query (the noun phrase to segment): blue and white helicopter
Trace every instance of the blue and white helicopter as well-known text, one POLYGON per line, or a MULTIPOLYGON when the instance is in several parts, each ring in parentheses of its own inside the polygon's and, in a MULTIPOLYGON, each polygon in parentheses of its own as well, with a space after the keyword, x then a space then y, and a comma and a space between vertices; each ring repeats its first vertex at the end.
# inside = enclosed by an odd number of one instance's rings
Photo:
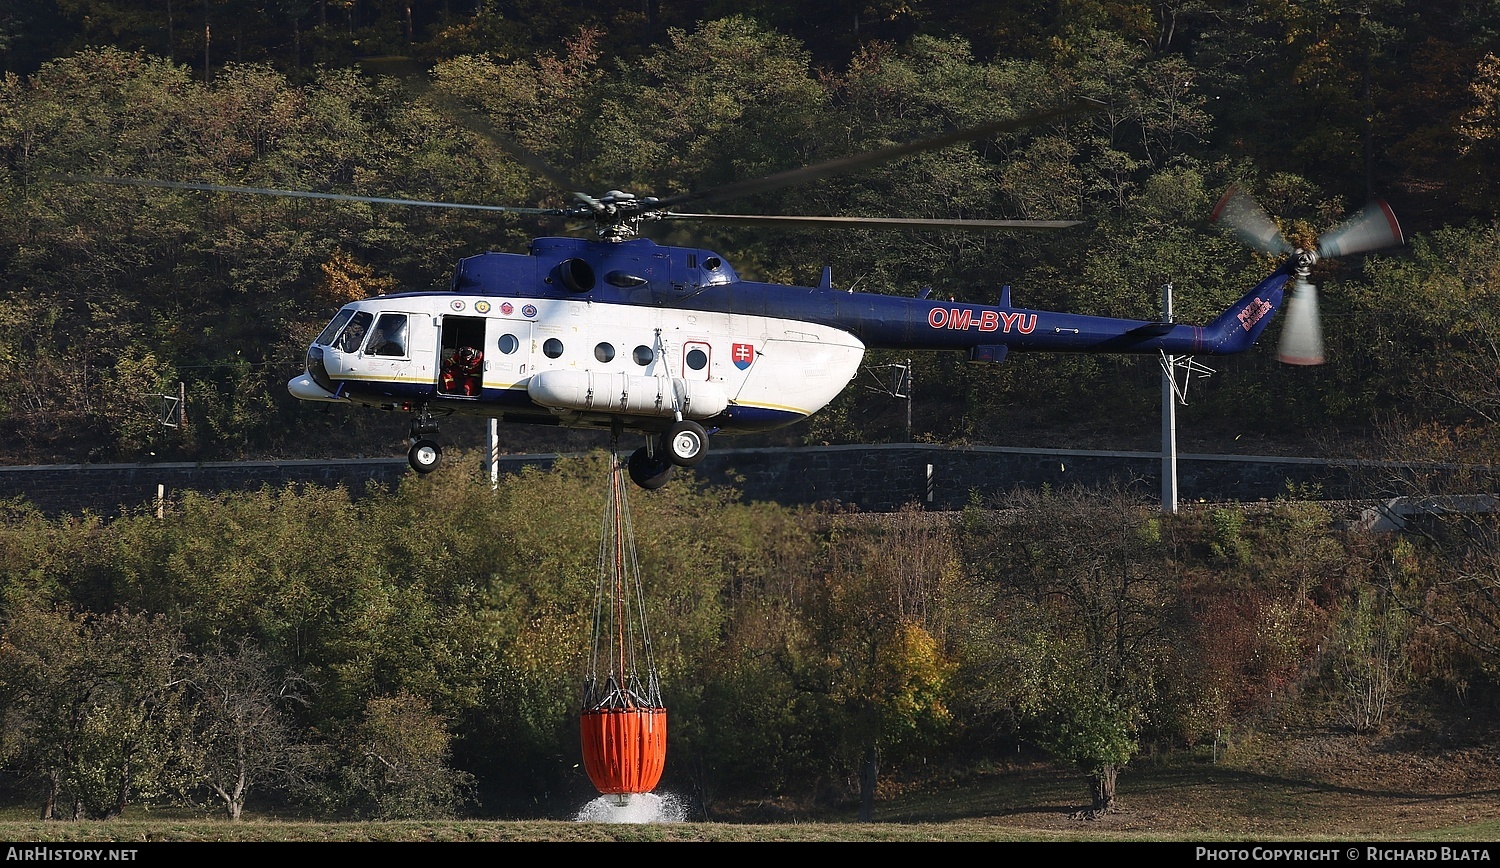
MULTIPOLYGON (((1309 365, 1323 361, 1310 269, 1321 260, 1401 244, 1401 231, 1389 207, 1377 201, 1306 250, 1287 244, 1266 212, 1237 189, 1226 194, 1213 215, 1258 249, 1285 257, 1280 266, 1206 326, 1124 319, 1014 307, 1007 287, 993 306, 837 289, 826 267, 817 286, 802 287, 742 280, 723 257, 708 249, 662 246, 636 235, 646 222, 689 220, 748 224, 1004 230, 1060 229, 1078 224, 1065 221, 965 220, 684 213, 678 206, 717 201, 800 183, 1087 110, 1085 105, 979 127, 696 193, 657 199, 615 191, 596 197, 578 192, 564 209, 486 206, 204 184, 97 178, 91 180, 191 189, 498 211, 591 222, 595 237, 537 237, 525 253, 482 253, 460 261, 447 291, 391 293, 346 304, 308 347, 305 371, 288 382, 290 393, 304 401, 364 405, 411 414, 409 461, 419 473, 439 466, 438 418, 455 413, 645 436, 627 463, 632 480, 646 490, 664 486, 676 467, 692 467, 704 457, 711 435, 767 431, 797 422, 827 406, 857 375, 866 350, 963 351, 975 361, 1000 362, 1013 352, 1049 352, 1222 355, 1242 352, 1254 344, 1292 289, 1281 350, 1282 361, 1309 365)), ((577 189, 534 157, 517 155, 564 189, 577 189)))

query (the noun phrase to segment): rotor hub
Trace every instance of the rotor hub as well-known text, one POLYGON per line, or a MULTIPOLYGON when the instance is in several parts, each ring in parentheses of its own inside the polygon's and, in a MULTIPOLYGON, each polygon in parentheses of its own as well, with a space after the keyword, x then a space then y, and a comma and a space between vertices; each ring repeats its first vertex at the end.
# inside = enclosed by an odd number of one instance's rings
POLYGON ((1296 262, 1294 271, 1296 279, 1303 281, 1308 280, 1312 270, 1319 262, 1320 258, 1315 250, 1302 249, 1300 248, 1294 251, 1296 262))

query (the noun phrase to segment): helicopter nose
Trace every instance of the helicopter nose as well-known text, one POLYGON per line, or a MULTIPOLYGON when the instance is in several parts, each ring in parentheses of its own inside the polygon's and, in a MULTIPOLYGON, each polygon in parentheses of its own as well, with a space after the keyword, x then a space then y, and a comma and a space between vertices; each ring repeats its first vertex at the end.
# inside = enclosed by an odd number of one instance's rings
POLYGON ((309 373, 305 373, 288 381, 288 390, 294 397, 305 401, 344 402, 348 399, 339 396, 319 385, 309 373))

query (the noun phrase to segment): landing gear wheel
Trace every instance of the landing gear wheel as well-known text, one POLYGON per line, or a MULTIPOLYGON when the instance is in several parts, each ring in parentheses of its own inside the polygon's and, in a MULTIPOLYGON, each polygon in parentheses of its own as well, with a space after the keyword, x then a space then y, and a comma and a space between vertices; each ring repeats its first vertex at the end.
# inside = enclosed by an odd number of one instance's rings
POLYGON ((646 490, 657 490, 664 486, 672 477, 675 466, 662 455, 651 456, 643 446, 632 453, 627 465, 631 480, 639 487, 646 490))
POLYGON ((427 438, 416 439, 411 447, 408 456, 411 467, 418 472, 424 474, 429 473, 437 468, 441 460, 442 453, 441 446, 434 440, 427 438))
POLYGON ((663 444, 671 463, 683 467, 692 467, 699 463, 707 452, 707 432, 701 425, 689 420, 681 420, 673 424, 663 436, 663 444))

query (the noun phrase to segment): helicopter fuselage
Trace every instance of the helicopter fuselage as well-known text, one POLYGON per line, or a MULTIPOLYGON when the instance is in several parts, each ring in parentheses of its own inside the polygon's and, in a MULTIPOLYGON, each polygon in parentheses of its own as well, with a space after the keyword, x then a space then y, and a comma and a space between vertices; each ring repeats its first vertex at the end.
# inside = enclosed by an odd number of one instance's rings
MULTIPOLYGON (((664 435, 688 419, 709 434, 765 431, 798 422, 831 402, 857 374, 866 349, 967 352, 971 360, 997 362, 1013 351, 1210 354, 1238 353, 1252 345, 1281 303, 1290 268, 1285 264, 1205 327, 1015 308, 1005 287, 991 306, 927 297, 898 297, 836 289, 826 268, 819 286, 803 287, 741 280, 724 259, 709 250, 661 246, 645 239, 611 242, 542 237, 524 254, 484 253, 460 261, 448 291, 396 293, 347 304, 309 348, 307 371, 288 385, 303 400, 357 403, 418 414, 470 413, 504 420, 664 435), (455 372, 455 359, 466 346, 478 356, 472 370, 455 372), (376 333, 398 340, 378 349, 376 333)), ((420 421, 413 424, 413 439, 424 433, 420 421)))

